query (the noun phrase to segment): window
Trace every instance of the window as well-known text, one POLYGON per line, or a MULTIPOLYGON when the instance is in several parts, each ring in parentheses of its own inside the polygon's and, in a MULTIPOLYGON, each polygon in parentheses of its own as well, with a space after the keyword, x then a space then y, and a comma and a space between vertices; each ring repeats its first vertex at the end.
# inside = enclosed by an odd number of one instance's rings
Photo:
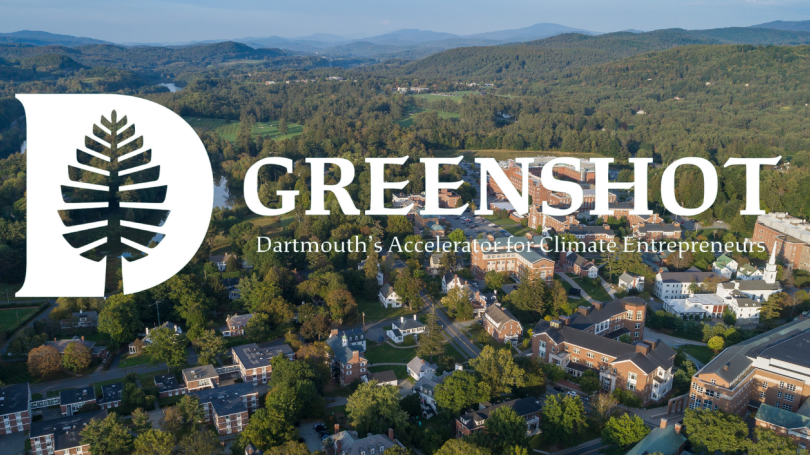
POLYGON ((633 315, 633 314, 632 310, 628 310, 630 311, 627 311, 627 319, 632 319, 633 315))
POLYGON ((764 399, 765 397, 765 393, 766 392, 762 391, 760 393, 760 398, 764 399))
POLYGON ((796 385, 792 384, 787 384, 786 387, 787 390, 790 391, 795 391, 796 389, 796 385))
POLYGON ((636 323, 635 326, 636 329, 640 329, 641 325, 641 323, 636 323))
POLYGON ((575 354, 579 354, 580 353, 580 349, 575 347, 574 349, 573 347, 573 351, 575 354))
POLYGON ((589 352, 585 355, 589 358, 593 359, 595 357, 594 354, 595 353, 589 352))
POLYGON ((716 384, 716 380, 714 379, 712 379, 711 382, 711 384, 714 384, 712 385, 716 384))
POLYGON ((788 410, 792 410, 792 406, 786 403, 783 403, 782 406, 783 409, 788 410))
POLYGON ((629 383, 628 386, 628 390, 633 391, 635 391, 636 386, 635 383, 629 383))
POLYGON ((634 381, 638 378, 637 377, 636 373, 632 373, 632 372, 628 374, 629 381, 630 380, 634 381))
POLYGON ((783 388, 785 387, 785 383, 784 382, 780 382, 779 384, 779 388, 783 388))
POLYGON ((782 393, 781 391, 777 393, 777 398, 782 398, 782 393))
POLYGON ((607 362, 609 361, 607 357, 606 356, 602 356, 601 360, 603 361, 601 362, 607 362))
POLYGON ((593 367, 593 363, 589 361, 586 362, 587 367, 593 368, 591 367, 593 367))
POLYGON ((380 446, 379 448, 379 452, 383 452, 384 450, 384 446, 380 446))
POLYGON ((763 389, 767 389, 768 387, 768 383, 767 381, 763 381, 762 386, 763 389))
POLYGON ((640 332, 636 331, 634 334, 634 337, 637 338, 639 337, 640 332))
POLYGON ((636 314, 636 320, 642 320, 643 316, 643 311, 637 311, 636 314))
POLYGON ((373 455, 375 454, 375 449, 373 448, 370 449, 370 454, 373 455))
POLYGON ((794 395, 788 394, 786 393, 784 397, 786 401, 791 402, 795 401, 794 400, 794 395))

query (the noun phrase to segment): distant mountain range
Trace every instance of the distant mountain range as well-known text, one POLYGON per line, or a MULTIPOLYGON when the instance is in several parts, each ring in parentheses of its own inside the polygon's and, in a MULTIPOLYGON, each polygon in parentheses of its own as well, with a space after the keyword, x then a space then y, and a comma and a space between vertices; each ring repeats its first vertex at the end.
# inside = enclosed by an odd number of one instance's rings
MULTIPOLYGON (((221 43, 228 41, 242 44, 257 49, 266 48, 281 49, 290 54, 305 54, 331 57, 372 59, 380 61, 394 59, 415 60, 452 49, 472 47, 499 46, 534 42, 563 35, 567 36, 574 34, 581 37, 606 36, 600 33, 551 23, 540 23, 528 27, 465 35, 461 35, 417 29, 405 29, 377 36, 355 35, 351 37, 322 33, 293 38, 276 36, 262 37, 248 37, 230 40, 211 40, 188 43, 160 44, 124 44, 131 48, 144 47, 167 47, 176 49, 221 43)), ((687 36, 701 44, 739 43, 750 44, 810 44, 810 21, 776 21, 747 27, 737 27, 703 30, 680 30, 682 39, 687 36)), ((21 31, 12 33, 0 34, 0 44, 12 44, 32 46, 44 46, 55 45, 69 47, 111 43, 90 38, 68 36, 35 31, 21 31)), ((630 29, 620 33, 630 33, 643 37, 652 32, 630 29)))
POLYGON ((810 19, 805 21, 776 21, 750 26, 753 28, 764 28, 781 30, 798 31, 810 31, 810 19))

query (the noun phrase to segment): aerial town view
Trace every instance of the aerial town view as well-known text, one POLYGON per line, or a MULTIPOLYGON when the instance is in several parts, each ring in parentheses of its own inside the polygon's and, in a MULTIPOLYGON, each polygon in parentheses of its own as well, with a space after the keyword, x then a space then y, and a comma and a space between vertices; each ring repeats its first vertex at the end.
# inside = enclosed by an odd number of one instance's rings
POLYGON ((0 455, 680 455, 810 455, 810 19, 810 5, 797 2, 599 2, 580 0, 552 5, 445 1, 422 3, 304 1, 287 5, 245 0, 226 5, 198 0, 127 2, 0 1, 0 455), (32 109, 53 94, 75 97, 75 111, 54 114, 66 122, 84 117, 83 103, 102 93, 148 102, 179 121, 211 171, 213 194, 200 195, 210 219, 195 254, 164 277, 132 293, 135 273, 159 275, 180 239, 176 226, 198 202, 174 197, 182 177, 173 163, 184 152, 164 147, 148 115, 115 107, 96 114, 76 137, 54 138, 32 109), (67 263, 30 252, 42 236, 76 254, 67 263), (98 294, 61 291, 85 279, 98 283, 98 294), (45 199, 53 200, 47 227, 39 214, 45 199), (54 283, 31 292, 32 276, 54 283))

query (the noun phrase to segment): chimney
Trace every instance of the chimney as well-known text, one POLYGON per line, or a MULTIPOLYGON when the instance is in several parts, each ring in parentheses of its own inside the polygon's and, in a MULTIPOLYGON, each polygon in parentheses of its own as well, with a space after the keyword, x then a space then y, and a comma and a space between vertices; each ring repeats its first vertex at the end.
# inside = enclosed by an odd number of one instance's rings
POLYGON ((667 419, 662 418, 661 420, 660 418, 660 423, 659 428, 663 429, 667 427, 667 419))
POLYGON ((336 423, 334 426, 335 432, 335 434, 338 434, 340 430, 339 429, 339 424, 336 423))
POLYGON ((338 329, 336 328, 332 328, 330 332, 330 336, 337 336, 338 334, 338 329))
POLYGON ((532 240, 533 236, 534 235, 530 232, 527 232, 529 233, 525 233, 527 234, 525 235, 528 240, 532 240))
POLYGON ((650 345, 646 343, 642 342, 641 342, 637 344, 636 345, 636 351, 637 353, 641 353, 645 355, 648 355, 650 351, 650 345))
POLYGON ((83 336, 81 336, 81 341, 84 342, 85 341, 85 337, 83 336))
POLYGON ((424 359, 420 359, 422 364, 426 363, 425 362, 425 360, 424 359))
POLYGON ((401 316, 400 318, 400 322, 403 323, 404 323, 404 316, 401 316))
POLYGON ((353 350, 352 353, 352 360, 360 361, 359 360, 359 351, 353 350))
POLYGON ((415 320, 417 320, 417 316, 415 313, 413 316, 414 321, 415 320))
POLYGON ((569 326, 570 324, 571 319, 570 317, 566 315, 563 315, 559 317, 559 318, 562 324, 569 326))
POLYGON ((455 370, 459 371, 463 371, 463 365, 459 363, 456 363, 455 366, 455 370))
POLYGON ((577 307, 577 311, 584 316, 588 316, 590 313, 592 309, 591 307, 582 306, 578 306, 580 307, 577 307))
POLYGON ((727 363, 723 366, 723 370, 726 371, 729 369, 729 363, 727 363))
POLYGON ((342 442, 341 440, 337 440, 335 443, 335 453, 336 455, 340 455, 341 453, 342 446, 342 442))
POLYGON ((608 224, 604 224, 603 226, 605 230, 610 230, 610 226, 608 224))
POLYGON ((493 235, 489 234, 487 236, 487 240, 491 242, 494 242, 495 239, 493 235))
POLYGON ((54 338, 54 342, 57 342, 57 338, 55 336, 54 338))
POLYGON ((651 345, 651 349, 653 350, 657 349, 658 345, 660 340, 656 339, 654 340, 644 340, 644 342, 649 344, 651 345))
POLYGON ((682 425, 678 423, 677 423, 674 425, 675 433, 680 435, 682 430, 682 425))
POLYGON ((598 311, 602 310, 604 307, 604 303, 602 302, 592 302, 592 306, 593 310, 598 311))
POLYGON ((388 436, 391 441, 394 441, 394 430, 391 428, 389 428, 388 431, 388 436))

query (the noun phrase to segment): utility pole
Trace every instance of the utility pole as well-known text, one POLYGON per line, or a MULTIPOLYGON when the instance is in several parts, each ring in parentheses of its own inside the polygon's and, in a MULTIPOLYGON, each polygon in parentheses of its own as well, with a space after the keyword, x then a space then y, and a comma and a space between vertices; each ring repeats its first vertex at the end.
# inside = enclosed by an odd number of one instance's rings
POLYGON ((149 306, 155 306, 157 310, 158 326, 160 326, 161 325, 159 313, 159 304, 162 303, 162 300, 157 300, 156 302, 149 306))

